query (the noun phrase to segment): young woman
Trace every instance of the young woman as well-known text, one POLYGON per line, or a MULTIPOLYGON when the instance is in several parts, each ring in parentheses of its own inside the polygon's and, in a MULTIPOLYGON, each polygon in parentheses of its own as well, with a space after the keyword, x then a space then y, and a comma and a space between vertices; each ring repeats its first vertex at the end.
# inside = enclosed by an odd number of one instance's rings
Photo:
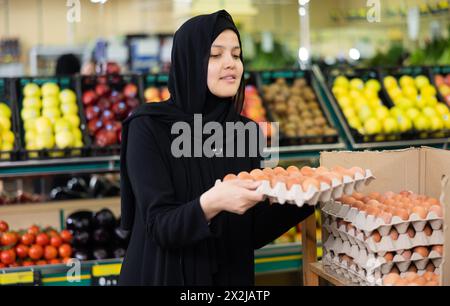
MULTIPOLYGON (((272 241, 312 213, 313 207, 299 208, 294 205, 269 204, 257 190, 259 183, 245 180, 231 180, 218 184, 214 182, 228 174, 260 168, 260 157, 230 157, 217 155, 212 157, 175 157, 171 151, 172 141, 179 135, 172 135, 171 127, 178 122, 194 123, 194 114, 203 114, 203 123, 217 122, 223 126, 228 122, 250 122, 240 115, 244 98, 243 63, 240 36, 231 17, 225 10, 213 14, 194 17, 181 26, 174 37, 169 85, 171 97, 168 101, 141 106, 123 123, 121 165, 122 226, 132 231, 129 245, 123 264, 120 277, 120 285, 254 285, 254 250, 272 241)), ((236 143, 233 135, 225 135, 223 153, 231 138, 236 143)), ((198 145, 199 140, 192 136, 192 142, 198 145)))

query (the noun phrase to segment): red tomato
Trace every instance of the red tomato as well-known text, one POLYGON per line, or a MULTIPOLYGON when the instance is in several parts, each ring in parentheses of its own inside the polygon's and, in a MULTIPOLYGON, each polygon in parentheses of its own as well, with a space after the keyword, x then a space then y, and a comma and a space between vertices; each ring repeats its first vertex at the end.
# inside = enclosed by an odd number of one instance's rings
POLYGON ((9 226, 8 223, 2 220, 0 222, 0 232, 7 232, 9 230, 9 226))
POLYGON ((29 247, 25 245, 21 244, 20 243, 17 247, 16 245, 16 253, 19 258, 23 259, 27 257, 28 257, 29 249, 29 247))
POLYGON ((34 234, 26 233, 22 235, 21 240, 22 244, 27 245, 32 245, 35 241, 35 236, 34 234))
POLYGON ((64 231, 61 231, 60 235, 63 241, 67 243, 71 243, 72 241, 72 236, 71 232, 67 230, 62 230, 64 231))
POLYGON ((51 229, 47 231, 47 233, 50 237, 59 236, 58 232, 56 230, 52 229, 51 229))
POLYGON ((50 260, 49 259, 49 264, 61 264, 61 259, 55 258, 50 260))
POLYGON ((33 225, 29 227, 28 232, 28 233, 33 234, 36 236, 40 233, 40 229, 37 225, 33 225))
POLYGON ((34 266, 35 264, 34 262, 30 260, 25 260, 27 261, 23 261, 22 266, 34 266))
POLYGON ((16 255, 13 249, 8 249, 10 250, 5 250, 1 252, 0 259, 2 263, 6 265, 10 265, 14 263, 16 259, 16 255))
POLYGON ((45 260, 38 260, 36 263, 36 265, 46 265, 49 263, 45 260))
POLYGON ((48 235, 44 233, 41 233, 36 236, 36 244, 43 246, 45 246, 49 244, 50 242, 49 236, 48 235))
POLYGON ((17 262, 14 262, 8 266, 11 268, 16 267, 20 267, 21 265, 21 264, 17 262))
POLYGON ((62 238, 58 235, 56 236, 52 236, 50 239, 50 244, 55 247, 58 248, 63 244, 63 242, 62 238))
POLYGON ((6 265, 1 262, 0 263, 0 269, 6 268, 6 265))
POLYGON ((34 246, 33 244, 29 250, 29 257, 34 260, 39 260, 43 255, 44 251, 42 247, 42 246, 35 244, 34 246))
POLYGON ((45 259, 50 260, 56 258, 58 255, 58 251, 54 246, 48 245, 47 245, 44 250, 44 257, 45 259))
POLYGON ((71 256, 72 254, 72 249, 70 245, 68 244, 64 244, 59 247, 59 256, 63 258, 67 258, 71 256))
POLYGON ((62 259, 62 263, 66 264, 73 258, 67 257, 66 257, 62 259))
POLYGON ((17 238, 16 234, 11 232, 6 232, 8 233, 3 233, 1 236, 1 244, 4 246, 14 246, 17 242, 17 238))

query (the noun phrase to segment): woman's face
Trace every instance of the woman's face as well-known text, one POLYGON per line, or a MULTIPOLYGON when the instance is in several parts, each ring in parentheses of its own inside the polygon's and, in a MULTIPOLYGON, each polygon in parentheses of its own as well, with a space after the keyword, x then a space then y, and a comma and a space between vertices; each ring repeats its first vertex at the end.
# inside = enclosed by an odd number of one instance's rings
POLYGON ((211 93, 222 98, 235 96, 240 84, 243 72, 243 64, 240 58, 241 49, 240 47, 238 38, 235 32, 231 30, 225 30, 216 38, 212 44, 210 54, 208 67, 207 84, 211 93))

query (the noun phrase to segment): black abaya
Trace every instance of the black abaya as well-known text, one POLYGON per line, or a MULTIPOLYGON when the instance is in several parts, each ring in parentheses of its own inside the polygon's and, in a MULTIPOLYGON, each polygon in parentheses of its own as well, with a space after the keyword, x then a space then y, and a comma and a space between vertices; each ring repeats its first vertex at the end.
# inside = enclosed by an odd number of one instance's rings
POLYGON ((172 98, 167 102, 140 106, 123 124, 121 165, 122 226, 132 231, 130 241, 122 267, 119 283, 123 285, 254 285, 254 249, 259 248, 272 241, 312 213, 312 208, 301 208, 291 205, 260 203, 243 215, 221 212, 208 223, 199 202, 200 196, 228 173, 237 173, 260 167, 258 157, 232 158, 215 157, 211 158, 175 158, 171 152, 171 142, 175 136, 170 133, 172 124, 177 121, 192 123, 193 113, 201 113, 213 103, 218 105, 205 114, 205 121, 230 122, 249 121, 236 113, 240 106, 234 101, 216 98, 208 92, 206 84, 207 59, 212 42, 218 34, 217 25, 235 30, 231 18, 224 10, 214 14, 196 17, 185 23, 175 35, 169 88, 172 98), (194 40, 199 45, 192 49, 194 40), (216 22, 221 17, 223 22, 216 22))

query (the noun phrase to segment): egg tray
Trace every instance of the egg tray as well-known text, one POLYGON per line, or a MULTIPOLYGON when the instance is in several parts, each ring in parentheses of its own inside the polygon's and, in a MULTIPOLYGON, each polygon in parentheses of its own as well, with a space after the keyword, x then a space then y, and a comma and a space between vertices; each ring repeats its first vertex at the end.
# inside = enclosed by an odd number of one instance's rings
POLYGON ((397 216, 393 216, 390 223, 386 223, 382 218, 371 215, 369 215, 365 212, 338 201, 329 201, 322 207, 322 211, 336 218, 342 218, 344 221, 352 223, 354 227, 365 232, 368 237, 374 230, 378 230, 381 236, 387 235, 393 226, 400 234, 405 233, 411 224, 416 231, 422 231, 428 222, 433 229, 438 229, 442 228, 443 218, 438 216, 434 212, 430 212, 425 219, 421 219, 418 215, 414 213, 410 215, 408 220, 403 220, 397 216))
POLYGON ((355 191, 359 191, 364 185, 368 185, 375 178, 370 170, 366 170, 365 176, 359 173, 356 173, 354 179, 349 176, 344 176, 341 183, 338 179, 333 179, 331 186, 325 183, 321 183, 319 191, 315 186, 310 186, 308 190, 304 192, 301 186, 296 184, 287 189, 286 184, 282 182, 278 182, 272 189, 270 182, 264 179, 257 190, 266 196, 272 203, 276 202, 282 204, 288 203, 291 204, 295 204, 301 208, 305 203, 312 206, 317 204, 319 202, 326 202, 344 195, 350 195, 355 191))
MULTIPOLYGON (((387 273, 383 273, 379 270, 372 273, 367 273, 364 268, 360 266, 354 262, 350 264, 345 260, 341 259, 338 255, 334 255, 330 252, 326 252, 323 256, 322 261, 325 265, 329 267, 338 275, 342 275, 346 279, 358 284, 362 285, 377 286, 382 286, 382 280, 387 273)), ((425 269, 419 269, 416 273, 420 276, 427 272, 425 269)), ((439 267, 434 269, 434 273, 440 275, 441 268, 439 267)), ((407 272, 405 271, 400 273, 400 277, 405 277, 407 272)))
POLYGON ((352 245, 357 245, 361 248, 365 248, 370 251, 376 253, 398 251, 413 248, 417 246, 424 246, 439 245, 444 243, 444 235, 442 229, 434 229, 431 235, 427 236, 424 231, 420 231, 416 232, 414 237, 411 238, 407 233, 399 234, 398 239, 393 240, 389 234, 381 235, 381 240, 376 243, 371 235, 366 235, 362 232, 357 233, 357 229, 353 228, 347 231, 346 225, 337 226, 337 221, 333 221, 330 223, 331 218, 328 218, 324 221, 323 226, 333 237, 342 239, 344 241, 348 241, 352 245))
POLYGON ((405 259, 399 252, 394 256, 393 260, 389 262, 381 255, 369 251, 356 245, 351 245, 348 241, 344 241, 341 239, 330 236, 324 246, 327 250, 332 251, 337 254, 344 254, 354 259, 355 263, 365 270, 369 273, 380 271, 383 275, 389 273, 394 266, 398 268, 400 272, 406 272, 412 264, 419 270, 424 270, 430 261, 436 268, 440 266, 443 260, 442 255, 435 251, 430 252, 427 257, 423 257, 419 254, 415 252, 412 255, 410 259, 405 259))

